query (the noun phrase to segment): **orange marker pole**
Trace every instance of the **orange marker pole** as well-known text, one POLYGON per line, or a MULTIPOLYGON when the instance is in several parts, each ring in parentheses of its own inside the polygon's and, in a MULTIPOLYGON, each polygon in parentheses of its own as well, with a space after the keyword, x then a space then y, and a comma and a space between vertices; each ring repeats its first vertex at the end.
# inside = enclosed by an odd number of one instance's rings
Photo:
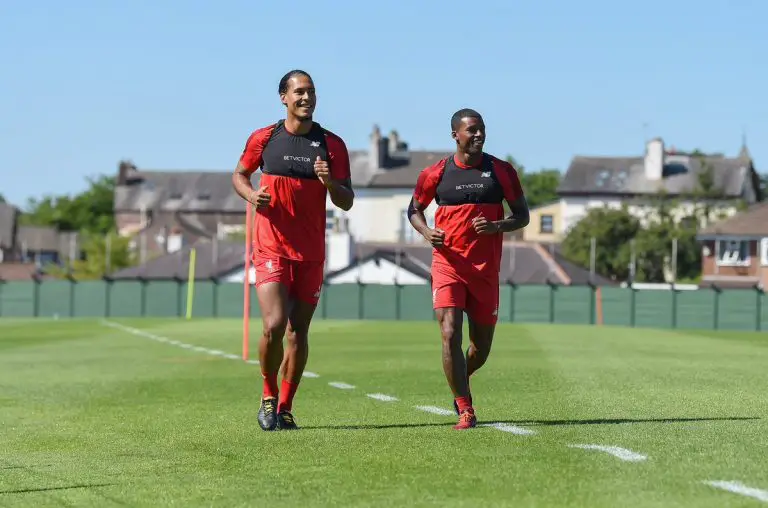
POLYGON ((244 287, 243 331, 242 356, 244 361, 248 359, 249 351, 249 330, 250 308, 250 297, 251 293, 250 282, 250 274, 252 258, 252 225, 253 221, 252 214, 252 204, 247 201, 246 206, 245 237, 245 264, 244 287))
POLYGON ((603 325, 603 317, 602 294, 601 287, 598 286, 596 291, 597 311, 597 325, 603 325))

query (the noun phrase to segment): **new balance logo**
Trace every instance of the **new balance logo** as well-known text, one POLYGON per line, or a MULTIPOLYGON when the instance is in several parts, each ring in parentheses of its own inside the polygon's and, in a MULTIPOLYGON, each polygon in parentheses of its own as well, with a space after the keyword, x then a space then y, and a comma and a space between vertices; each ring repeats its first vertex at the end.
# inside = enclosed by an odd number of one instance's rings
POLYGON ((320 142, 318 141, 314 141, 310 143, 311 148, 312 147, 318 147, 320 146, 320 142))
POLYGON ((481 177, 489 178, 491 176, 491 172, 489 171, 487 172, 483 172, 481 173, 481 177))

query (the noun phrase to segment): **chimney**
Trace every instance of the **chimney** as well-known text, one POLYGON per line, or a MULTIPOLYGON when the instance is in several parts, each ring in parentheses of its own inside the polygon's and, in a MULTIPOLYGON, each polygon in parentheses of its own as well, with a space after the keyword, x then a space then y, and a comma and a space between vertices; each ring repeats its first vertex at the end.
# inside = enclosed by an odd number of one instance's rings
POLYGON ((129 161, 122 160, 119 164, 118 176, 117 181, 117 185, 125 185, 127 182, 129 172, 136 171, 136 166, 129 161))
POLYGON ((380 141, 382 140, 381 133, 378 125, 374 125, 370 138, 369 161, 370 168, 374 170, 380 168, 380 141))
POLYGON ((662 179, 664 162, 664 144, 662 138, 654 138, 647 143, 644 161, 645 176, 648 180, 657 181, 662 179))
POLYGON ((393 129, 388 136, 388 150, 389 154, 398 152, 400 143, 399 136, 396 130, 393 129))

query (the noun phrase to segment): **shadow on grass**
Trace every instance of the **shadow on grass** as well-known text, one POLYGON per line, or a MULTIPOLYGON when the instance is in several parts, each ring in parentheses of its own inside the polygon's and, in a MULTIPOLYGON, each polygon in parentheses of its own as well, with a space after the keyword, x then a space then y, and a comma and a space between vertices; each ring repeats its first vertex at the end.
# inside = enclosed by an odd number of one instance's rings
POLYGON ((113 483, 100 483, 98 484, 79 484, 66 486, 44 487, 38 487, 10 490, 0 490, 0 495, 7 494, 18 494, 53 491, 77 489, 85 489, 117 485, 113 483))
MULTIPOLYGON (((593 425, 637 424, 652 423, 675 423, 721 421, 741 421, 760 420, 760 417, 693 417, 689 418, 662 418, 640 419, 619 418, 609 419, 585 419, 563 420, 505 420, 479 421, 479 425, 490 424, 505 424, 523 426, 560 426, 593 425)), ((447 421, 445 422, 423 423, 411 423, 371 425, 362 424, 336 425, 302 426, 301 429, 348 430, 364 430, 433 427, 454 426, 456 421, 447 421)))

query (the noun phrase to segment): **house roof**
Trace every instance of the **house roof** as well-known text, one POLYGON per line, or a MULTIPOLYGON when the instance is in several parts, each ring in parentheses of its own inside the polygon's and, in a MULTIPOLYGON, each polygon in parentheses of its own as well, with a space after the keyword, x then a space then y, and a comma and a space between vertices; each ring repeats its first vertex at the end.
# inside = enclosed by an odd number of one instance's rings
POLYGON ((768 237, 768 203, 758 203, 750 207, 744 211, 724 220, 714 223, 700 230, 698 236, 699 239, 707 239, 717 237, 729 236, 750 237, 768 237))
MULTIPOLYGON (((500 278, 503 282, 511 280, 519 284, 545 284, 549 281, 556 284, 586 285, 590 279, 588 271, 566 260, 555 251, 554 256, 539 244, 526 242, 506 242, 502 254, 500 278)), ((398 255, 402 267, 414 274, 428 279, 432 258, 432 247, 427 245, 381 243, 359 243, 350 266, 356 265, 358 260, 381 258, 396 264, 398 255)), ((242 242, 229 242, 219 241, 217 260, 213 259, 213 243, 207 240, 196 242, 196 279, 209 279, 223 276, 244 266, 245 247, 242 242)), ((155 279, 187 278, 191 245, 176 252, 159 256, 140 266, 126 268, 110 275, 116 279, 134 279, 138 278, 155 279)), ((612 286, 613 281, 597 276, 594 283, 612 286)), ((350 268, 346 267, 326 275, 330 278, 350 268)))
POLYGON ((18 226, 16 240, 18 248, 25 248, 30 251, 61 252, 62 248, 59 232, 54 228, 43 226, 18 226))
POLYGON ((220 277, 244 265, 245 253, 245 246, 243 242, 229 242, 219 241, 215 243, 207 240, 183 247, 178 251, 162 255, 152 259, 141 265, 119 270, 109 276, 114 279, 135 279, 139 278, 152 279, 166 279, 179 278, 186 279, 188 275, 191 248, 196 249, 195 280, 202 280, 220 277))
POLYGON ((0 248, 9 248, 13 247, 15 232, 18 210, 16 207, 6 203, 0 203, 0 248))
MULTIPOLYGON (((651 180, 646 175, 643 157, 602 157, 580 156, 574 157, 558 188, 558 193, 562 195, 577 194, 651 195, 662 192, 675 196, 693 191, 699 186, 699 176, 704 172, 698 158, 684 154, 666 154, 663 176, 660 180, 651 180)), ((704 159, 711 169, 715 187, 721 189, 725 198, 737 198, 742 196, 745 183, 754 176, 750 161, 742 158, 728 158, 721 156, 708 156, 704 159)))

